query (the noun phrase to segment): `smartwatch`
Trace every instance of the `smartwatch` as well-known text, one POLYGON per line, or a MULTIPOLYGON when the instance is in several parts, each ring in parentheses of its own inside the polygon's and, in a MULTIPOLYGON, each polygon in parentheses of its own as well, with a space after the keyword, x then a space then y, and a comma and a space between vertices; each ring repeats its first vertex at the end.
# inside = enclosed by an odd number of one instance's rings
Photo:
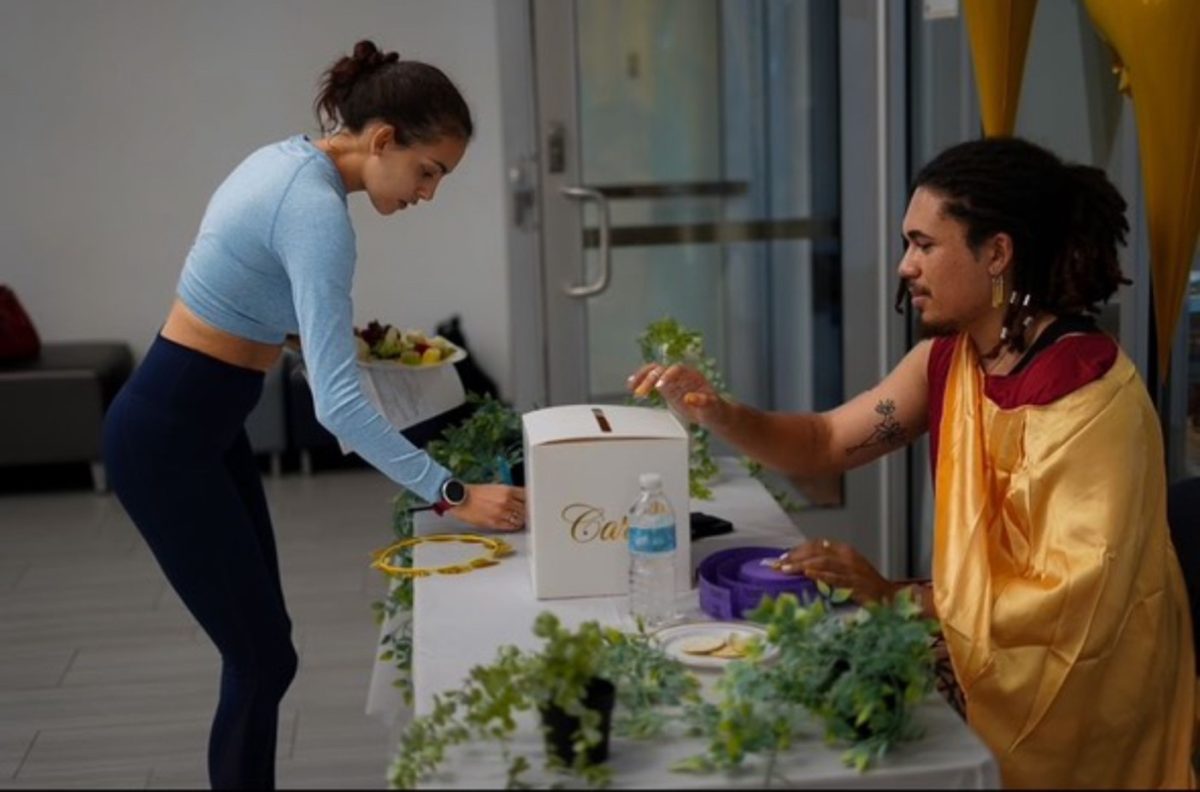
POLYGON ((452 508, 462 505, 467 499, 467 487, 461 480, 451 477, 444 482, 441 487, 441 500, 434 507, 435 512, 440 515, 452 508))

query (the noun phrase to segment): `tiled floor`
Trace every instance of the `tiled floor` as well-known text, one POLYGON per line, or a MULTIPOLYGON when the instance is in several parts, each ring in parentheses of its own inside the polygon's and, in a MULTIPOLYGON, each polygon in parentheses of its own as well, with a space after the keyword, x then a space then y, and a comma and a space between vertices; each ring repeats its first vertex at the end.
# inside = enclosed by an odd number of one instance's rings
MULTIPOLYGON (((209 723, 215 706, 219 666, 216 651, 189 616, 114 497, 82 491, 0 496, 0 788, 207 788, 205 754, 209 723)), ((282 704, 277 777, 280 788, 384 788, 392 736, 388 726, 363 714, 377 633, 369 605, 382 596, 386 582, 368 567, 370 551, 389 542, 391 503, 396 487, 374 471, 352 470, 266 479, 278 541, 283 579, 301 661, 298 675, 282 704)))

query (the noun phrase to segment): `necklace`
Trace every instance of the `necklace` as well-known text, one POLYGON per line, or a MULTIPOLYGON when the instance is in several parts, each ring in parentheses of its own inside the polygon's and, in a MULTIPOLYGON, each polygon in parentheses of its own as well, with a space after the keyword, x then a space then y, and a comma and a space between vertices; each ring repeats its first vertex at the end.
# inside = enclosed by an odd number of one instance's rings
POLYGON ((472 534, 441 534, 407 538, 394 543, 383 549, 374 552, 371 567, 394 577, 425 577, 437 574, 463 574, 479 569, 497 565, 501 558, 513 554, 514 550, 510 544, 504 540, 472 534), (438 567, 423 567, 401 566, 391 563, 394 556, 402 550, 426 543, 446 543, 448 542, 482 545, 487 549, 486 553, 462 563, 445 565, 438 567))

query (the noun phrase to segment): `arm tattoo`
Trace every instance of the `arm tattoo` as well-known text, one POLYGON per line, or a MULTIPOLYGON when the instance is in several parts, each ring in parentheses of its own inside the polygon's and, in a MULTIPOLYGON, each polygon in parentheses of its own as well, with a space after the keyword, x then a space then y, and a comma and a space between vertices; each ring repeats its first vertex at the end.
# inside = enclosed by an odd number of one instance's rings
POLYGON ((880 400, 874 411, 881 416, 881 420, 876 424, 871 434, 861 443, 846 449, 848 454, 875 446, 880 445, 888 449, 897 447, 905 443, 905 432, 903 427, 895 418, 896 408, 893 399, 880 400))

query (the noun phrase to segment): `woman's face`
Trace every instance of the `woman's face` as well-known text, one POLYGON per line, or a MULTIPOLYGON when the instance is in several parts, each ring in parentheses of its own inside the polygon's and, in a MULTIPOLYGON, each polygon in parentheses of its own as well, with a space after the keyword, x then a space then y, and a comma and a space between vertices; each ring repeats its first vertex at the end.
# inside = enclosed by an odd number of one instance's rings
POLYGON ((967 330, 992 312, 992 277, 1007 270, 1007 238, 997 235, 974 251, 967 245, 966 224, 943 211, 943 198, 927 188, 917 188, 911 200, 902 226, 907 248, 898 268, 898 274, 906 282, 913 308, 920 314, 922 324, 930 334, 948 334, 967 330))
POLYGON ((415 142, 407 147, 396 142, 391 125, 382 125, 371 137, 366 161, 363 166, 363 184, 371 203, 380 214, 389 215, 424 201, 432 200, 442 179, 454 170, 465 154, 466 141, 456 137, 444 137, 430 143, 415 142))

